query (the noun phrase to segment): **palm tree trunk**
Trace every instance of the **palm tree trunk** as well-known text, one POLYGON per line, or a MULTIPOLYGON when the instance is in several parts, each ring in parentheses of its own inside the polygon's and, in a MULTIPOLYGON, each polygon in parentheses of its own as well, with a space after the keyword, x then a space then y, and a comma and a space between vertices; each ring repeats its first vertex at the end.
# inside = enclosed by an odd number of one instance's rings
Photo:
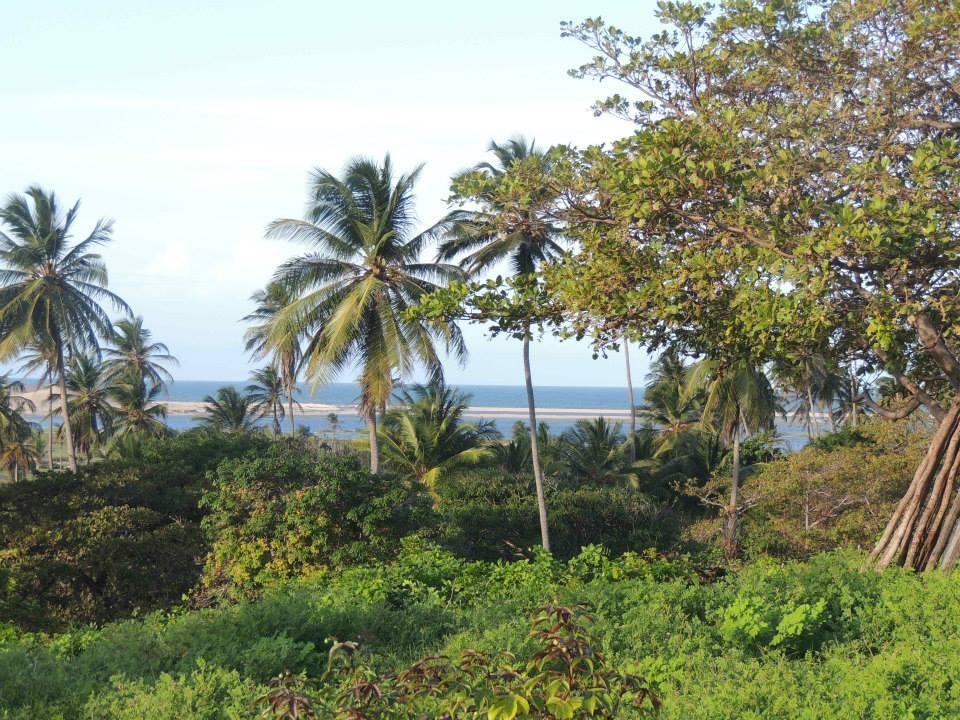
POLYGON ((625 361, 629 408, 629 457, 632 463, 636 461, 636 410, 629 353, 629 343, 625 337, 623 346, 625 361))
POLYGON ((735 559, 737 552, 737 536, 740 469, 740 421, 738 408, 738 418, 733 435, 733 450, 731 484, 730 501, 725 513, 723 535, 723 540, 725 556, 728 561, 735 559))
POLYGON ((550 542, 547 510, 544 489, 544 481, 540 461, 535 403, 531 374, 529 354, 530 333, 528 328, 523 341, 523 355, 524 371, 530 426, 531 456, 536 490, 542 546, 546 551, 550 552, 550 542))
POLYGON ((63 416, 63 433, 65 440, 69 469, 73 472, 77 472, 77 460, 73 442, 72 431, 68 407, 68 399, 65 378, 65 364, 62 343, 57 343, 59 365, 58 370, 61 407, 61 412, 63 416))
POLYGON ((814 433, 816 437, 820 438, 820 429, 819 422, 816 416, 814 401, 812 393, 812 389, 808 385, 807 390, 807 399, 811 422, 814 428, 814 433))
POLYGON ((851 421, 854 428, 858 427, 858 408, 859 404, 857 400, 859 393, 858 384, 856 380, 856 376, 851 366, 850 375, 850 395, 852 408, 851 409, 851 421))
POLYGON ((48 406, 47 408, 49 417, 48 422, 48 446, 47 451, 48 469, 53 471, 53 454, 54 434, 53 411, 53 378, 50 374, 48 386, 48 406))
POLYGON ((370 410, 368 421, 368 427, 370 447, 370 471, 375 474, 379 472, 380 459, 377 429, 377 412, 375 407, 370 410))
POLYGON ((290 426, 290 434, 292 438, 295 434, 294 407, 294 400, 292 394, 292 382, 289 382, 286 389, 287 395, 287 403, 290 426))
POLYGON ((276 403, 273 406, 273 434, 275 439, 279 436, 280 432, 280 425, 276 403))

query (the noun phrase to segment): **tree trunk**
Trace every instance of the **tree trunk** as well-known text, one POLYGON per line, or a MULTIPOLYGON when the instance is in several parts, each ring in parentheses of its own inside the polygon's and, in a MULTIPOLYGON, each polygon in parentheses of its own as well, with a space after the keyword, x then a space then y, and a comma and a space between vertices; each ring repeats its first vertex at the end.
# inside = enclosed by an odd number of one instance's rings
POLYGON ((379 449, 377 431, 377 413, 376 408, 372 408, 369 414, 368 421, 368 427, 370 447, 370 471, 375 474, 379 472, 380 459, 379 454, 379 449))
POLYGON ((909 487, 896 508, 881 537, 870 556, 870 562, 877 567, 885 567, 893 563, 919 570, 940 569, 949 570, 954 567, 960 554, 960 493, 957 493, 957 477, 960 470, 960 398, 956 398, 937 429, 927 453, 917 470, 909 487))
POLYGON ((48 386, 48 406, 47 408, 49 417, 48 420, 48 446, 47 450, 48 468, 51 472, 54 468, 53 463, 54 425, 53 420, 53 382, 51 373, 48 386))
POLYGON ((73 442, 71 421, 69 416, 67 392, 65 378, 65 364, 62 343, 57 343, 59 365, 58 370, 61 408, 61 412, 63 416, 63 433, 66 447, 69 469, 73 472, 77 472, 77 460, 73 442))
POLYGON ((632 379, 632 375, 630 361, 628 340, 624 338, 623 348, 625 361, 629 408, 629 457, 632 463, 636 461, 636 409, 632 379))
POLYGON ((850 384, 849 388, 851 405, 851 424, 855 429, 858 425, 859 417, 858 418, 859 404, 858 399, 860 395, 859 386, 855 372, 851 364, 849 372, 849 380, 850 384))
POLYGON ((740 424, 739 417, 733 434, 733 451, 731 481, 730 501, 725 513, 723 531, 723 541, 725 557, 729 561, 735 560, 737 552, 737 537, 740 471, 740 424))
POLYGON ((291 438, 295 436, 294 403, 292 387, 292 383, 289 383, 287 387, 287 402, 290 425, 290 432, 291 438))
POLYGON ((277 411, 277 406, 275 402, 272 409, 273 423, 272 428, 274 439, 278 438, 280 434, 280 424, 279 417, 277 411))
POLYGON ((530 428, 531 456, 535 482, 542 545, 545 550, 550 551, 550 542, 547 509, 545 497, 543 476, 540 461, 538 442, 538 430, 529 356, 530 336, 529 328, 523 338, 523 359, 530 428))
POLYGON ((819 421, 816 417, 816 408, 811 388, 808 385, 807 392, 807 399, 809 410, 810 421, 814 429, 814 434, 818 439, 820 436, 820 430, 819 421))

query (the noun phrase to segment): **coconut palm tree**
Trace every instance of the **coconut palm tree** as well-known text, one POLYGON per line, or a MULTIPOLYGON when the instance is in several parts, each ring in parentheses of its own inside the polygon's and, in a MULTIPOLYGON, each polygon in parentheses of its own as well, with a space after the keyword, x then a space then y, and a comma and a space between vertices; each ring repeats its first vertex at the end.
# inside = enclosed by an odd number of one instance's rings
POLYGON ((7 470, 10 474, 13 482, 18 482, 21 476, 21 471, 27 473, 36 468, 39 453, 34 441, 34 437, 29 424, 26 424, 16 432, 4 433, 0 447, 0 468, 7 470))
POLYGON ((51 344, 31 343, 22 355, 20 372, 27 377, 39 372, 37 390, 46 385, 47 393, 46 418, 48 422, 47 439, 43 442, 35 441, 34 446, 42 453, 45 449, 46 453, 47 470, 53 470, 54 426, 54 402, 55 394, 54 385, 56 372, 57 356, 56 348, 51 344))
POLYGON ((117 322, 109 339, 111 344, 103 350, 109 375, 115 378, 133 373, 138 375, 152 385, 164 387, 174 378, 164 364, 179 365, 178 360, 170 353, 168 348, 164 343, 152 341, 152 332, 143 327, 143 318, 139 316, 117 322))
POLYGON ((110 389, 110 396, 115 407, 113 424, 114 440, 111 450, 115 451, 118 444, 135 443, 131 438, 160 437, 165 435, 170 431, 165 422, 167 414, 166 405, 156 401, 163 391, 162 385, 149 385, 136 369, 114 379, 110 389))
MULTIPOLYGON (((470 220, 452 228, 447 239, 441 245, 437 259, 446 261, 459 258, 461 266, 471 275, 476 275, 506 260, 517 275, 532 275, 544 263, 560 257, 563 253, 561 228, 556 224, 545 220, 535 212, 509 212, 495 189, 510 170, 523 164, 541 165, 546 162, 544 154, 536 148, 536 144, 518 136, 502 144, 491 142, 488 149, 494 154, 495 162, 481 163, 468 173, 485 175, 490 181, 491 191, 483 191, 471 197, 481 208, 472 214, 470 220)), ((549 551, 550 543, 542 465, 539 450, 536 411, 530 364, 530 344, 532 335, 529 326, 523 336, 523 366, 528 405, 531 457, 537 496, 542 546, 549 551)), ((530 207, 537 207, 534 199, 530 207)))
POLYGON ((284 401, 300 406, 299 402, 287 396, 286 384, 273 363, 255 371, 252 376, 253 383, 247 386, 246 391, 253 403, 253 409, 262 416, 271 415, 274 437, 279 436, 281 432, 281 421, 285 414, 284 401))
POLYGON ((447 386, 440 380, 426 385, 418 384, 397 394, 398 405, 385 413, 380 434, 386 464, 399 473, 422 484, 432 492, 441 476, 455 468, 477 463, 493 456, 490 443, 500 436, 492 422, 469 423, 463 421, 463 416, 469 405, 470 396, 447 386))
POLYGON ((230 385, 218 389, 215 396, 207 395, 204 399, 206 406, 205 416, 195 420, 209 428, 228 433, 250 433, 256 426, 256 421, 263 416, 255 410, 253 398, 248 394, 242 394, 230 385))
POLYGON ((112 430, 114 410, 110 403, 111 383, 107 370, 96 357, 85 353, 70 355, 67 368, 66 383, 68 394, 68 407, 71 421, 70 430, 73 434, 73 444, 77 452, 83 454, 89 464, 94 447, 108 436, 112 430))
POLYGON ((701 424, 704 429, 716 431, 725 445, 732 450, 730 501, 725 512, 723 534, 725 552, 728 559, 734 559, 737 550, 736 539, 739 512, 740 460, 741 439, 745 432, 751 434, 775 429, 776 415, 782 412, 773 386, 763 369, 744 359, 726 363, 713 359, 704 359, 690 369, 687 384, 688 392, 704 391, 705 397, 701 424))
POLYGON ((703 392, 699 388, 691 390, 687 387, 688 368, 679 354, 673 350, 666 350, 651 366, 644 392, 644 403, 638 410, 638 416, 646 427, 656 430, 656 456, 662 458, 674 452, 683 439, 700 421, 703 403, 703 392))
POLYGON ((280 283, 269 283, 265 289, 255 292, 251 297, 255 304, 255 310, 243 320, 256 323, 245 333, 246 348, 256 359, 269 358, 280 374, 286 395, 291 437, 295 432, 294 412, 295 394, 298 390, 297 382, 303 360, 301 337, 304 328, 299 318, 288 313, 281 315, 284 310, 294 303, 296 296, 280 283))
POLYGON ((569 430, 561 436, 560 457, 568 476, 576 481, 596 485, 638 485, 640 466, 631 459, 629 447, 632 441, 622 433, 620 423, 610 423, 603 416, 590 420, 580 420, 569 430))
POLYGON ((426 323, 403 312, 445 282, 462 276, 462 270, 449 264, 422 262, 421 251, 463 221, 464 213, 454 211, 421 233, 414 232, 413 188, 422 168, 396 178, 388 155, 381 165, 366 159, 352 159, 340 178, 318 168, 311 179, 311 198, 306 220, 280 219, 268 226, 267 235, 306 242, 313 250, 280 266, 273 280, 297 298, 280 313, 268 337, 268 344, 275 347, 288 339, 291 325, 301 328, 308 341, 304 354, 307 372, 319 382, 349 367, 359 367, 360 410, 368 425, 371 471, 379 471, 377 419, 384 411, 393 389, 395 373, 405 378, 419 365, 425 367, 431 379, 442 378, 442 367, 435 342, 441 341, 457 358, 465 359, 466 349, 457 325, 449 323, 426 323))
POLYGON ((128 306, 121 298, 107 290, 107 271, 101 257, 90 250, 111 240, 112 222, 100 219, 89 234, 77 243, 71 243, 71 231, 79 209, 79 202, 63 214, 54 194, 33 186, 22 195, 12 194, 0 211, 0 249, 0 360, 13 357, 32 344, 52 347, 55 351, 54 374, 59 384, 61 409, 69 467, 75 471, 77 466, 67 402, 65 354, 68 346, 80 350, 98 348, 98 338, 107 337, 113 332, 110 320, 100 303, 107 303, 126 314, 130 314, 128 306))

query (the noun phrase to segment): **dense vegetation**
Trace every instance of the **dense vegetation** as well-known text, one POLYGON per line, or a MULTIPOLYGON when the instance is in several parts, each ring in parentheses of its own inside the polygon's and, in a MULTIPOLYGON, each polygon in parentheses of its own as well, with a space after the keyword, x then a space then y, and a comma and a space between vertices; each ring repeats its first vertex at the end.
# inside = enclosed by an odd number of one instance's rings
POLYGON ((102 219, 76 240, 78 208, 35 186, 0 206, 0 361, 17 360, 47 393, 40 411, 21 382, 0 377, 0 465, 11 481, 0 486, 0 718, 609 718, 620 717, 945 718, 960 715, 957 576, 916 570, 951 570, 960 557, 960 257, 957 251, 960 150, 960 4, 938 0, 728 0, 718 8, 682 1, 657 4, 665 31, 644 40, 594 18, 562 28, 595 54, 574 76, 617 80, 636 97, 610 96, 595 107, 633 122, 631 134, 607 146, 541 148, 521 137, 489 146, 493 157, 451 179, 451 210, 425 229, 416 228, 413 190, 421 169, 398 175, 389 160, 353 159, 341 175, 314 170, 305 217, 271 222, 266 234, 307 244, 254 296, 245 345, 261 366, 245 390, 225 386, 207 397, 199 428, 175 435, 166 425, 162 394, 176 359, 110 289, 98 247, 112 240, 112 223, 102 219), (591 342, 597 354, 623 350, 631 396, 628 428, 595 417, 557 435, 537 419, 530 346, 543 331, 591 342), (490 423, 468 421, 469 397, 444 383, 441 352, 466 357, 459 322, 477 322, 520 343, 529 416, 506 438, 490 423), (295 424, 298 379, 322 382, 356 367, 367 438, 317 437, 295 424), (637 406, 627 351, 632 341, 659 353, 637 406), (776 428, 785 415, 805 427, 809 446, 788 454, 776 428), (419 368, 429 382, 405 385, 419 368), (483 277, 507 265, 509 277, 483 277))

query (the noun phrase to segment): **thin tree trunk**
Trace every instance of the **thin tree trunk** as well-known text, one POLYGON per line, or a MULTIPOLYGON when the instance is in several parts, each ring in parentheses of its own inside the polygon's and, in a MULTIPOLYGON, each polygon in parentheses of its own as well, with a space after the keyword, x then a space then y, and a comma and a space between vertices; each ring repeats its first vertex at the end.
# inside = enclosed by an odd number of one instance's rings
POLYGON ((820 430, 819 421, 816 417, 816 409, 812 393, 812 389, 808 386, 807 391, 807 399, 811 423, 814 429, 814 433, 816 437, 820 438, 820 430))
POLYGON ((277 407, 274 402, 273 409, 273 434, 275 439, 279 436, 280 432, 280 423, 277 411, 277 407))
POLYGON ((850 367, 850 395, 852 407, 851 408, 851 423, 854 428, 858 427, 859 395, 859 384, 852 366, 850 367))
POLYGON ((53 379, 51 374, 48 385, 48 447, 47 451, 48 465, 48 469, 52 471, 54 469, 53 462, 54 429, 53 416, 53 379))
POLYGON ((368 427, 370 447, 370 471, 375 474, 379 472, 380 459, 379 454, 379 448, 377 432, 377 412, 375 407, 370 412, 368 419, 368 427))
POLYGON ((624 338, 623 348, 625 361, 629 408, 629 455, 631 462, 636 461, 636 409, 632 379, 628 340, 624 338))
POLYGON ((549 529, 543 477, 540 461, 536 412, 529 357, 530 333, 528 328, 523 340, 523 355, 524 373, 529 415, 531 447, 531 458, 535 482, 542 545, 545 550, 550 551, 550 544, 549 529))
POLYGON ((740 471, 740 430, 739 407, 738 410, 738 417, 733 436, 733 450, 730 500, 724 518, 723 540, 725 556, 728 561, 735 559, 737 552, 737 537, 740 471))
POLYGON ((287 402, 290 427, 290 432, 291 438, 295 436, 294 403, 292 386, 292 382, 287 384, 287 402))
POLYGON ((77 460, 73 442, 72 431, 68 407, 68 399, 65 378, 65 367, 62 343, 57 342, 59 366, 58 368, 59 376, 59 383, 61 407, 61 412, 63 416, 63 433, 66 446, 69 469, 73 472, 77 472, 77 460))

